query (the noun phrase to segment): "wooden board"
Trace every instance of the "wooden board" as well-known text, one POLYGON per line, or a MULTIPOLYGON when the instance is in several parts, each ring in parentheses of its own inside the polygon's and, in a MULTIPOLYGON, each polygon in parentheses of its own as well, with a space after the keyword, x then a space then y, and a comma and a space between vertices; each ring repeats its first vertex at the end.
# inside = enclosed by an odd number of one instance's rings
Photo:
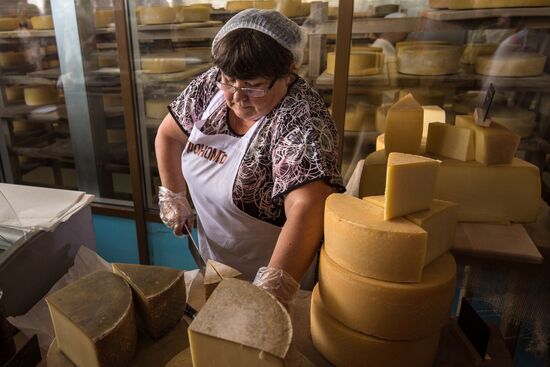
POLYGON ((506 8, 484 9, 460 10, 429 10, 424 12, 422 16, 432 20, 445 21, 470 20, 471 19, 497 18, 504 17, 543 17, 545 16, 550 17, 550 7, 540 7, 538 8, 506 8))
POLYGON ((529 236, 522 224, 498 224, 468 223, 462 222, 457 224, 457 228, 453 248, 453 252, 461 253, 476 256, 532 263, 542 263, 543 257, 529 236))

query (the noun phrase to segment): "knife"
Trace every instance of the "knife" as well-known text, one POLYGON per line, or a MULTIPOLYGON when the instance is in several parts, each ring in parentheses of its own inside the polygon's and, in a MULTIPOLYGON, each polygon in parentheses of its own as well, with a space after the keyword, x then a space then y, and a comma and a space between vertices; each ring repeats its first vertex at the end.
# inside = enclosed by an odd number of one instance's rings
POLYGON ((206 266, 206 264, 201 255, 200 256, 199 248, 192 235, 192 232, 186 223, 184 225, 185 230, 187 231, 189 240, 188 241, 188 247, 191 254, 194 260, 197 264, 200 272, 204 275, 206 266))

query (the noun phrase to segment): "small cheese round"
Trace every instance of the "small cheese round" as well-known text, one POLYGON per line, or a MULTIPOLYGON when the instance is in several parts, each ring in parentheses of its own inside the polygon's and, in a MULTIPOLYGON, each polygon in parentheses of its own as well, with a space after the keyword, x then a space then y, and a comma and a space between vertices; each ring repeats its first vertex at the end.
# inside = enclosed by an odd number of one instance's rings
POLYGON ((176 19, 177 13, 174 8, 165 6, 143 6, 139 7, 138 11, 140 23, 144 25, 154 25, 175 23, 176 19))
POLYGON ((19 67, 26 64, 25 54, 22 52, 18 52, 10 51, 8 52, 0 52, 0 68, 10 68, 19 67))
POLYGON ((0 31, 10 31, 19 28, 20 21, 19 18, 11 17, 0 17, 0 31))
MULTIPOLYGON (((348 76, 362 76, 379 74, 383 70, 384 62, 384 56, 382 53, 376 52, 350 51, 349 69, 348 76)), ((335 62, 336 56, 335 52, 329 52, 327 55, 327 68, 326 70, 327 74, 334 75, 335 71, 335 62)))
POLYGON ((40 105, 51 104, 57 102, 59 98, 59 93, 55 86, 35 86, 33 87, 28 87, 24 88, 24 96, 25 104, 29 106, 35 106, 40 105))
POLYGON ((522 77, 537 76, 543 73, 546 60, 546 56, 534 53, 522 53, 518 52, 505 55, 487 56, 481 56, 477 58, 475 68, 477 73, 482 75, 506 77, 522 77))
POLYGON ((30 18, 31 24, 33 29, 40 30, 45 30, 54 29, 53 19, 51 15, 45 15, 41 16, 35 16, 30 18))
POLYGON ((186 70, 186 61, 182 54, 153 54, 151 55, 145 55, 141 57, 141 67, 144 72, 149 73, 156 74, 169 73, 180 72, 186 70))

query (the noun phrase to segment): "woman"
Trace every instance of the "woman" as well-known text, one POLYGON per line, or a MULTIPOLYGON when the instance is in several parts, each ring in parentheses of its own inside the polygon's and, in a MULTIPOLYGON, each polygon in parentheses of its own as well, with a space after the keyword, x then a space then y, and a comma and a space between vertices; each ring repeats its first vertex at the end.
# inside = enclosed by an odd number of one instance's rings
POLYGON ((290 304, 306 271, 311 263, 322 240, 324 201, 332 192, 344 190, 337 166, 335 125, 318 94, 293 72, 301 62, 303 37, 298 26, 278 12, 248 9, 231 18, 222 28, 214 39, 212 48, 214 67, 195 79, 176 100, 168 106, 170 112, 160 125, 155 142, 157 159, 162 186, 159 191, 161 218, 178 235, 183 234, 183 224, 192 225, 192 212, 186 198, 186 183, 197 213, 200 252, 204 259, 215 259, 239 270, 251 281, 256 273, 255 284, 271 292, 284 304, 290 304))

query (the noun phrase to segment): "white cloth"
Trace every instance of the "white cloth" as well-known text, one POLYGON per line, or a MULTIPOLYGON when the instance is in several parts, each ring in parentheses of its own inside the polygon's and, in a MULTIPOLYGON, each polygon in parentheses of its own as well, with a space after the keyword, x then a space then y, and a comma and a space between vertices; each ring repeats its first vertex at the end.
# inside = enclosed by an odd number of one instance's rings
POLYGON ((280 232, 281 228, 251 216, 236 206, 233 201, 233 185, 242 160, 256 129, 264 122, 264 118, 258 119, 242 138, 224 134, 206 135, 200 131, 208 116, 224 103, 223 94, 220 90, 213 98, 199 121, 194 125, 181 158, 183 175, 185 179, 199 219, 198 228, 200 253, 204 260, 213 259, 224 263, 237 269, 249 280, 253 280, 258 268, 268 264, 280 232))

